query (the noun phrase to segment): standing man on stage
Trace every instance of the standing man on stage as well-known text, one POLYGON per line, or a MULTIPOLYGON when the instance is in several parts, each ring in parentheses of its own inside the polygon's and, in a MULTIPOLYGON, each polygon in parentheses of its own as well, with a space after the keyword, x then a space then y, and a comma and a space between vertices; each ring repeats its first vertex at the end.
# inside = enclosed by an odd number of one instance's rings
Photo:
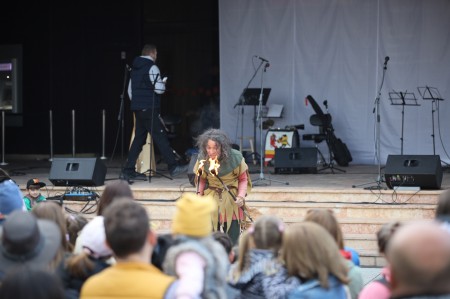
POLYGON ((160 102, 161 96, 165 91, 165 85, 168 77, 162 78, 160 71, 156 64, 157 54, 157 49, 155 45, 148 44, 143 47, 141 56, 135 58, 133 62, 128 89, 129 96, 131 100, 131 109, 135 116, 136 121, 135 126, 135 136, 130 148, 126 164, 120 177, 127 180, 132 179, 146 179, 146 176, 135 171, 135 167, 136 161, 146 141, 147 133, 150 133, 152 138, 164 160, 167 164, 171 177, 187 172, 188 165, 179 165, 173 150, 170 145, 165 129, 159 118, 160 114, 160 102))

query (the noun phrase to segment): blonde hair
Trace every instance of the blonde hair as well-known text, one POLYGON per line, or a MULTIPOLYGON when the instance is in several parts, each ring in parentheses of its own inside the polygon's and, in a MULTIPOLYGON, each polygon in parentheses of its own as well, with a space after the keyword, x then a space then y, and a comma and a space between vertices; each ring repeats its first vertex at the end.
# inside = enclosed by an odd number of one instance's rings
POLYGON ((335 240, 340 250, 344 248, 343 234, 339 223, 334 215, 333 211, 329 209, 311 209, 308 210, 304 220, 309 221, 316 223, 320 225, 328 231, 335 240))
POLYGON ((271 216, 262 216, 242 235, 239 244, 238 271, 241 272, 248 266, 248 251, 253 248, 260 249, 272 250, 275 256, 277 256, 282 244, 282 238, 284 230, 284 223, 278 218, 271 216))
POLYGON ((348 270, 340 253, 336 243, 328 232, 321 226, 312 222, 302 222, 304 223, 293 224, 287 228, 283 238, 283 244, 281 252, 281 257, 285 263, 289 276, 297 276, 307 280, 312 279, 318 279, 322 287, 328 288, 328 277, 331 273, 342 283, 346 284, 350 281, 347 276, 348 270))

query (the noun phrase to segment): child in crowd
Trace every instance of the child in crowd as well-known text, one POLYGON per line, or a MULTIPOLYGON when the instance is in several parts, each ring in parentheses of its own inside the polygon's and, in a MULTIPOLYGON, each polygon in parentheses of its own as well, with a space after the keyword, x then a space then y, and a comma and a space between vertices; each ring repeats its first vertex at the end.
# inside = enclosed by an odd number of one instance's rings
POLYGON ((284 236, 282 252, 281 256, 287 268, 288 275, 300 278, 301 283, 286 295, 288 299, 303 298, 321 298, 348 299, 350 296, 349 291, 346 285, 349 281, 347 274, 348 268, 340 254, 339 248, 331 235, 321 226, 315 223, 306 221, 302 223, 294 224, 288 227, 284 236))
POLYGON ((61 280, 63 281, 67 297, 71 294, 78 298, 82 286, 87 279, 93 275, 98 273, 110 266, 108 261, 113 255, 112 250, 107 246, 103 216, 98 216, 93 219, 87 224, 83 228, 85 235, 81 242, 82 252, 71 256, 66 262, 63 269, 60 274, 61 280))
POLYGON ((241 291, 239 298, 268 298, 263 289, 263 279, 267 276, 273 274, 274 271, 278 271, 276 260, 280 248, 282 243, 282 237, 284 229, 284 223, 278 218, 271 216, 262 216, 255 222, 254 226, 250 227, 241 237, 239 245, 239 255, 237 263, 233 264, 230 269, 228 281, 231 286, 241 291))
POLYGON ((360 293, 358 299, 386 299, 391 298, 390 281, 391 283, 391 274, 388 257, 386 256, 386 252, 388 245, 394 234, 403 224, 397 221, 395 221, 384 224, 381 228, 377 233, 377 241, 380 255, 383 255, 388 263, 381 271, 381 277, 372 281, 365 286, 360 293))
POLYGON ((352 299, 357 299, 360 292, 364 285, 360 268, 353 263, 352 258, 352 253, 344 249, 344 239, 342 230, 339 223, 332 210, 326 209, 312 209, 308 210, 304 220, 313 222, 319 224, 329 232, 336 242, 342 256, 345 260, 348 268, 348 276, 350 280, 348 286, 352 299))
POLYGON ((84 227, 88 222, 88 221, 84 216, 80 215, 77 215, 71 214, 66 217, 66 229, 67 227, 68 240, 70 245, 71 251, 73 251, 75 247, 76 241, 80 233, 84 227))
POLYGON ((38 178, 34 178, 27 181, 26 187, 28 194, 24 196, 23 200, 26 206, 27 211, 31 211, 34 206, 38 203, 46 200, 46 198, 45 197, 41 195, 40 190, 42 187, 46 186, 46 184, 42 182, 40 182, 38 178))
POLYGON ((175 294, 177 298, 188 298, 223 299, 227 298, 226 287, 226 272, 229 264, 227 255, 222 245, 215 241, 211 236, 213 227, 211 220, 211 215, 217 208, 216 203, 211 196, 198 196, 192 193, 185 193, 176 203, 176 209, 172 224, 172 232, 174 239, 174 243, 169 249, 164 259, 163 266, 164 272, 169 275, 178 277, 179 281, 178 287, 175 294))

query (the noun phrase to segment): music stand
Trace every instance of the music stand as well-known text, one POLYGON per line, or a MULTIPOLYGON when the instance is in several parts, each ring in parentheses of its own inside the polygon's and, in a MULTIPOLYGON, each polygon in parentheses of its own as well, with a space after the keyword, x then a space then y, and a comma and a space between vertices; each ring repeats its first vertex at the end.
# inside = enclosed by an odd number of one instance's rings
POLYGON ((403 155, 404 133, 404 112, 405 106, 419 106, 421 105, 417 103, 417 100, 414 93, 405 91, 406 92, 401 92, 391 91, 393 92, 389 92, 389 98, 391 102, 391 105, 396 106, 402 105, 402 117, 401 136, 400 141, 401 139, 401 155, 403 155))
POLYGON ((441 96, 437 88, 433 87, 426 86, 424 87, 418 87, 417 89, 423 100, 430 100, 432 104, 431 106, 432 122, 432 136, 431 134, 433 141, 433 155, 436 155, 435 146, 435 139, 434 118, 434 113, 439 106, 439 102, 444 100, 441 96))
MULTIPOLYGON (((256 143, 256 135, 257 119, 256 115, 257 115, 256 111, 258 110, 256 108, 259 104, 259 98, 261 93, 261 89, 257 88, 247 88, 243 90, 242 99, 243 101, 241 105, 253 106, 254 108, 254 116, 253 120, 254 124, 254 140, 256 143)), ((263 90, 262 105, 265 106, 268 100, 271 90, 271 88, 263 88, 263 90)))

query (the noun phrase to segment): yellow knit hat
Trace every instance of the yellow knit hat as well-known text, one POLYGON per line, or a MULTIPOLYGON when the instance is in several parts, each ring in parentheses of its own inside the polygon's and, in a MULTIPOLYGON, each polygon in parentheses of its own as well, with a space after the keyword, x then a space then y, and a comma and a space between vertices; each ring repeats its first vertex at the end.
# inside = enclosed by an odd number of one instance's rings
POLYGON ((193 193, 185 193, 176 203, 176 211, 172 223, 172 234, 180 234, 193 237, 204 237, 212 233, 212 222, 211 213, 217 209, 216 204, 213 198, 209 196, 199 196, 193 193))

